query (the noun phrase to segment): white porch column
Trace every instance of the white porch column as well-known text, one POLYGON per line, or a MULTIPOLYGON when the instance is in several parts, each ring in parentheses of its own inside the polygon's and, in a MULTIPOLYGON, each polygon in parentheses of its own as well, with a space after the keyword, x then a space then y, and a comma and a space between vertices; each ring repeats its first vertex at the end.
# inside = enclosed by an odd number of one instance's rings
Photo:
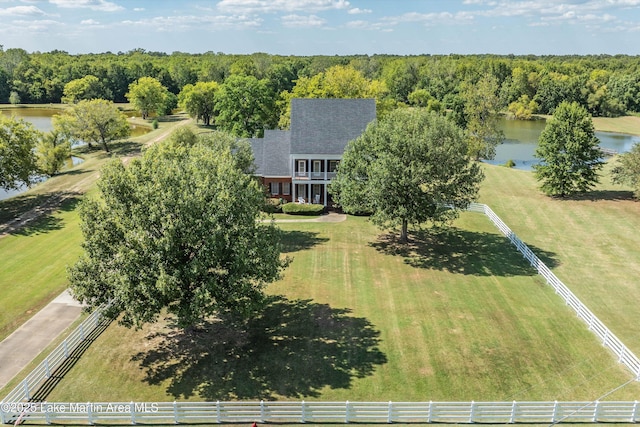
POLYGON ((323 204, 324 206, 328 206, 327 192, 327 188, 328 184, 326 183, 323 185, 324 189, 324 195, 323 204))

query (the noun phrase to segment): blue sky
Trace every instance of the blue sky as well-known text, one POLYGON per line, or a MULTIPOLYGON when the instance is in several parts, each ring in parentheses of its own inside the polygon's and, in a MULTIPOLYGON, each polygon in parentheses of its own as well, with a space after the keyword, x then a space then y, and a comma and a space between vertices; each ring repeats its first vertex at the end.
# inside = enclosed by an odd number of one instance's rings
POLYGON ((208 51, 240 54, 258 52, 287 55, 410 54, 472 54, 476 53, 521 54, 640 54, 640 0, 285 0, 0 0, 0 44, 6 48, 22 48, 30 52, 59 49, 74 53, 124 52, 137 48, 153 51, 202 53, 208 51))

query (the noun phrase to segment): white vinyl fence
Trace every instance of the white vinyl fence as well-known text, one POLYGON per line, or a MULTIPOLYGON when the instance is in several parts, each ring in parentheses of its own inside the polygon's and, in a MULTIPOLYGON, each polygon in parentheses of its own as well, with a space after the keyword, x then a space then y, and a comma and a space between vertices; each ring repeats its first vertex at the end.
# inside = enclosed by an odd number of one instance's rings
MULTIPOLYGON (((242 423, 247 422, 302 423, 310 422, 327 423, 499 423, 587 423, 600 422, 633 423, 640 422, 640 409, 637 401, 615 402, 431 402, 235 402, 138 402, 72 403, 38 402, 37 392, 64 368, 74 356, 74 351, 80 350, 90 342, 92 337, 110 322, 101 315, 103 308, 99 308, 80 324, 77 329, 0 402, 0 422, 4 424, 36 423, 77 424, 112 423, 152 423, 156 424, 175 423, 242 423)), ((604 346, 612 350, 623 364, 640 380, 640 361, 543 263, 487 205, 473 203, 467 210, 484 213, 511 242, 599 338, 604 346)))
POLYGON ((170 402, 152 403, 130 402, 78 403, 32 403, 16 404, 12 407, 21 411, 0 412, 3 423, 92 424, 96 423, 165 424, 216 423, 352 423, 501 423, 536 423, 579 422, 588 423, 601 422, 634 423, 640 421, 637 402, 347 402, 170 402))
POLYGON ((603 345, 614 353, 619 361, 635 375, 637 380, 640 380, 640 359, 623 344, 621 340, 617 337, 570 291, 530 249, 525 243, 521 241, 505 223, 493 212, 489 206, 482 204, 474 203, 469 206, 468 211, 484 213, 493 223, 513 244, 547 282, 565 301, 587 325, 589 329, 601 340, 603 345))
POLYGON ((0 404, 7 402, 25 402, 31 400, 34 395, 45 382, 52 378, 54 372, 72 357, 74 352, 82 345, 86 344, 86 340, 101 326, 105 326, 106 319, 103 319, 101 315, 103 308, 98 308, 92 313, 57 347, 31 372, 0 402, 0 404))

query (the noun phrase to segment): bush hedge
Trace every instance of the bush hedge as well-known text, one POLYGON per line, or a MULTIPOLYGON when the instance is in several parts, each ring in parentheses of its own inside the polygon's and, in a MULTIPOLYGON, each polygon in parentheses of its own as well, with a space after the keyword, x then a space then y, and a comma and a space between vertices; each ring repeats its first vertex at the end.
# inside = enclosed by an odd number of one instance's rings
POLYGON ((282 212, 287 214, 298 215, 318 215, 322 214, 324 210, 324 206, 320 204, 311 204, 291 203, 287 203, 282 206, 282 212))
POLYGON ((268 213, 281 213, 282 211, 282 205, 287 202, 283 199, 279 198, 268 198, 266 201, 265 205, 263 207, 262 211, 268 213))

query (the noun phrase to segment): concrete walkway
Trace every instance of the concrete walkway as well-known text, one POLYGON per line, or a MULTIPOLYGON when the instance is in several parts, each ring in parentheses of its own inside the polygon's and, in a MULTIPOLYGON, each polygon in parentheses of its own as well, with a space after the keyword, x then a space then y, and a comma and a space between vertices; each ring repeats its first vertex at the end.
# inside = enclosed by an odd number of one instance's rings
MULTIPOLYGON (((346 214, 341 214, 333 212, 329 212, 328 214, 322 215, 316 218, 306 219, 302 216, 294 219, 276 219, 275 222, 278 223, 292 223, 315 222, 324 222, 333 223, 342 222, 346 220, 347 216, 346 214)), ((271 220, 263 220, 263 222, 268 222, 271 220)))
POLYGON ((47 305, 0 343, 0 389, 4 386, 35 358, 54 340, 80 316, 82 307, 66 290, 47 305))

